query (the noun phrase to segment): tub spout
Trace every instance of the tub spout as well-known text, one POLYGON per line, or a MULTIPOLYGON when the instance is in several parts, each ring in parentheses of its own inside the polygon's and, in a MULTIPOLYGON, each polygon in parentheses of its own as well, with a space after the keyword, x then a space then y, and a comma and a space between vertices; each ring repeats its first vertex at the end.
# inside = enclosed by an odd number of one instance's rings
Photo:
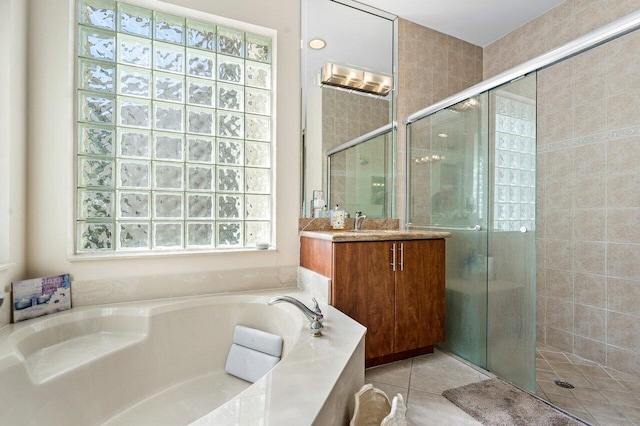
POLYGON ((308 308, 305 304, 294 298, 289 296, 284 295, 282 296, 276 296, 269 300, 268 304, 271 305, 283 302, 287 302, 295 306, 309 319, 310 323, 311 335, 314 337, 318 337, 322 335, 322 327, 323 315, 315 298, 312 298, 314 305, 312 309, 308 308))

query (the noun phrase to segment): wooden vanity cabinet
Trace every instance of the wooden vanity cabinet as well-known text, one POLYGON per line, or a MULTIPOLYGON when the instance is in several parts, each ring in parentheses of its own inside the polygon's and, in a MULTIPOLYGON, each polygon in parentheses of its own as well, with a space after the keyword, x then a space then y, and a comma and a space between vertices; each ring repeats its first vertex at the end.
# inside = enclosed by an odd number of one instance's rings
POLYGON ((301 237, 301 265, 331 278, 331 304, 363 325, 367 327, 365 346, 366 367, 433 352, 433 344, 444 342, 445 318, 445 239, 381 241, 333 242, 301 237), (330 255, 330 263, 319 261, 318 256, 327 260, 330 255))
POLYGON ((445 239, 437 240, 421 240, 401 241, 396 243, 402 251, 400 257, 404 257, 403 262, 396 268, 395 281, 395 339, 394 352, 399 353, 416 350, 431 346, 429 352, 433 351, 432 345, 445 341, 445 239))
POLYGON ((395 293, 395 275, 390 264, 392 243, 387 242, 347 242, 333 244, 331 296, 331 304, 367 328, 365 340, 365 357, 367 361, 385 356, 394 352, 395 293))

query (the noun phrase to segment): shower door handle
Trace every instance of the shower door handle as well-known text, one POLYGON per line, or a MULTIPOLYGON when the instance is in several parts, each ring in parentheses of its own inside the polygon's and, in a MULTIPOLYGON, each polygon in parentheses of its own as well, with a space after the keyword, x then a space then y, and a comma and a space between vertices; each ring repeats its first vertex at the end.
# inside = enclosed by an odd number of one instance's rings
POLYGON ((520 232, 522 233, 526 233, 528 232, 528 228, 526 226, 522 226, 521 228, 520 226, 520 232))

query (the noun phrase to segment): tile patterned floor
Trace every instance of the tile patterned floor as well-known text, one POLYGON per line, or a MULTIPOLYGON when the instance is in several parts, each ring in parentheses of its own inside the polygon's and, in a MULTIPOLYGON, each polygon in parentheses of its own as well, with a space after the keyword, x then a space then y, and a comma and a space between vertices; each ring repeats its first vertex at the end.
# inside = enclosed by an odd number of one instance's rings
MULTIPOLYGON (((536 355, 537 395, 572 414, 595 426, 622 425, 640 425, 640 378, 613 370, 545 345, 538 344, 536 355), (555 385, 554 380, 566 381, 574 385, 574 389, 566 389, 555 385)), ((441 425, 481 425, 477 421, 440 395, 444 390, 491 378, 492 374, 471 367, 455 357, 436 349, 435 353, 367 369, 365 373, 365 381, 384 391, 391 398, 398 393, 402 394, 408 404, 407 416, 410 424, 418 426, 441 425)))
POLYGON ((407 404, 407 417, 410 424, 418 426, 439 425, 482 425, 441 395, 444 390, 472 383, 490 378, 490 374, 485 374, 469 366, 446 353, 436 349, 435 353, 367 369, 365 373, 365 383, 372 383, 375 387, 384 391, 391 399, 398 393, 402 394, 407 404))
POLYGON ((594 426, 617 425, 635 425, 640 426, 640 379, 634 376, 601 366, 595 363, 567 353, 546 345, 538 344, 536 355, 536 376, 537 386, 536 395, 571 413, 594 426), (557 386, 554 380, 562 380, 570 383, 576 388, 568 389, 557 386))

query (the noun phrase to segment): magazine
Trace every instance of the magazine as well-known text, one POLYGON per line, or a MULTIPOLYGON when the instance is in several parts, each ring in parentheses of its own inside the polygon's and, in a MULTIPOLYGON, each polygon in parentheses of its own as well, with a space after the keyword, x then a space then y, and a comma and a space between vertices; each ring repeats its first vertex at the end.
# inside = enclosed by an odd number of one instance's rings
POLYGON ((69 274, 62 275, 20 281, 12 283, 13 321, 18 322, 64 310, 71 309, 71 299, 70 278, 69 274))

